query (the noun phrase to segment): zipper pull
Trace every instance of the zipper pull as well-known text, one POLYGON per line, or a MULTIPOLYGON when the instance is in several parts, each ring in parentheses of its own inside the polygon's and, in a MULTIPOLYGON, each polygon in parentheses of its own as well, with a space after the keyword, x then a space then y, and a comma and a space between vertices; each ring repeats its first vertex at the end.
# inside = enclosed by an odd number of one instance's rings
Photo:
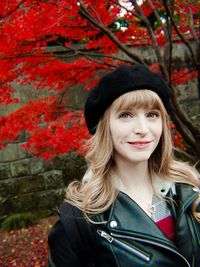
POLYGON ((109 243, 112 243, 113 241, 113 237, 108 234, 104 231, 99 229, 97 229, 97 233, 102 237, 106 239, 109 243))

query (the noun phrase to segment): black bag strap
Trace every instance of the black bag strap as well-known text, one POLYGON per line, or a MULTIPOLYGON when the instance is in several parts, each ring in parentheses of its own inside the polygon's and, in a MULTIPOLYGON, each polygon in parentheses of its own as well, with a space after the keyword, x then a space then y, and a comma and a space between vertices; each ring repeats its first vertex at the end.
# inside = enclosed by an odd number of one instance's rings
POLYGON ((86 266, 90 267, 94 266, 95 248, 96 241, 95 240, 95 233, 93 225, 89 222, 86 219, 83 214, 81 210, 67 202, 65 202, 61 204, 61 205, 58 212, 62 223, 69 239, 70 239, 73 248, 81 258, 85 262, 86 266))

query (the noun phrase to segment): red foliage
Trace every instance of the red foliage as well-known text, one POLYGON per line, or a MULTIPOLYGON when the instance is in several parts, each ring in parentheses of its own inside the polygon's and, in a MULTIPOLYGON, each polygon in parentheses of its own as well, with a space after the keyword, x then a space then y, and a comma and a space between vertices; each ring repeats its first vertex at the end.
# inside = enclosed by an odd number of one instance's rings
POLYGON ((53 224, 57 218, 55 217, 49 217, 51 218, 41 220, 36 224, 30 227, 23 229, 17 230, 13 230, 9 232, 0 232, 0 266, 9 267, 43 267, 47 266, 48 250, 47 239, 48 233, 53 224))
POLYGON ((171 131, 172 135, 173 142, 174 146, 182 150, 186 149, 185 148, 185 146, 183 138, 179 132, 178 132, 174 123, 171 123, 170 126, 171 131))
MULTIPOLYGON (((79 1, 71 0, 67 1, 61 0, 42 1, 36 0, 18 0, 6 1, 0 0, 0 105, 7 105, 21 101, 13 94, 15 90, 15 84, 31 85, 35 90, 48 89, 50 93, 50 97, 33 100, 12 113, 0 118, 0 148, 4 147, 7 143, 15 140, 21 131, 25 131, 29 137, 24 147, 37 156, 41 156, 48 159, 58 154, 62 154, 74 149, 80 152, 80 140, 87 136, 83 118, 79 110, 76 117, 69 109, 60 107, 69 104, 62 101, 72 86, 84 84, 86 89, 90 89, 98 80, 97 73, 105 72, 124 61, 116 59, 118 52, 123 51, 123 45, 136 46, 153 45, 147 29, 141 19, 141 15, 129 1, 129 8, 124 5, 128 1, 89 0, 79 1), (51 44, 60 45, 62 52, 54 53, 50 51, 51 44), (122 29, 119 25, 127 25, 122 29), (124 8, 122 14, 122 4, 124 8)), ((192 28, 191 17, 198 12, 200 5, 198 1, 192 1, 189 5, 182 1, 176 1, 174 8, 179 29, 186 39, 194 38, 195 33, 192 28)), ((165 7, 158 0, 153 0, 151 4, 155 7, 150 6, 149 1, 144 1, 139 7, 148 20, 154 14, 155 9, 163 19, 166 15, 165 7)), ((165 46, 165 37, 162 26, 158 24, 152 27, 158 46, 165 46)), ((174 72, 172 82, 181 84, 190 78, 194 78, 196 74, 193 72, 189 74, 174 72)), ((180 40, 179 36, 173 31, 173 40, 180 40)), ((194 17, 193 26, 198 25, 197 17, 194 17)))
POLYGON ((180 70, 179 71, 175 70, 172 75, 172 78, 173 84, 184 84, 188 82, 188 80, 192 79, 197 78, 198 75, 196 71, 180 70))

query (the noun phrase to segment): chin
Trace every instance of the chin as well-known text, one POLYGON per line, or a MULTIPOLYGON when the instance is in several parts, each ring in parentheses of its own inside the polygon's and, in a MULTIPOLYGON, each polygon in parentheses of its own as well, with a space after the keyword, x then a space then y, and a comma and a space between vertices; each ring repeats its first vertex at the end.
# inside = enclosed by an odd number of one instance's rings
POLYGON ((134 155, 133 157, 129 157, 129 160, 133 162, 148 161, 152 154, 150 153, 151 154, 142 155, 138 153, 138 155, 134 155))

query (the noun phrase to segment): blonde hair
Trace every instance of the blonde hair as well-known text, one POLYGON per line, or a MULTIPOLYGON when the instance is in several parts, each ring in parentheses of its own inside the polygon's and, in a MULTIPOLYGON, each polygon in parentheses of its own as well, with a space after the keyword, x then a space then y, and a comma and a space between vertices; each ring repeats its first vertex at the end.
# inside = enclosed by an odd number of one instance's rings
MULTIPOLYGON (((68 187, 66 193, 66 201, 67 201, 81 209, 87 218, 91 221, 89 216, 93 214, 98 214, 107 210, 115 200, 118 192, 113 183, 112 176, 115 166, 113 158, 113 145, 109 125, 110 112, 113 110, 118 111, 122 109, 144 108, 147 109, 159 109, 161 113, 163 128, 162 135, 159 143, 149 160, 149 170, 152 177, 156 174, 162 178, 174 182, 189 184, 199 188, 199 175, 195 169, 188 164, 175 160, 173 156, 173 149, 170 130, 168 126, 169 124, 167 113, 161 100, 157 94, 150 90, 141 89, 143 90, 135 90, 122 95, 113 102, 100 120, 96 129, 96 133, 87 141, 86 147, 88 152, 87 153, 86 159, 88 163, 88 168, 92 174, 91 179, 87 182, 83 180, 81 182, 77 181, 72 182, 68 187)), ((200 196, 194 203, 193 208, 193 214, 198 221, 200 221, 200 214, 196 212, 196 206, 200 200, 200 196)))

